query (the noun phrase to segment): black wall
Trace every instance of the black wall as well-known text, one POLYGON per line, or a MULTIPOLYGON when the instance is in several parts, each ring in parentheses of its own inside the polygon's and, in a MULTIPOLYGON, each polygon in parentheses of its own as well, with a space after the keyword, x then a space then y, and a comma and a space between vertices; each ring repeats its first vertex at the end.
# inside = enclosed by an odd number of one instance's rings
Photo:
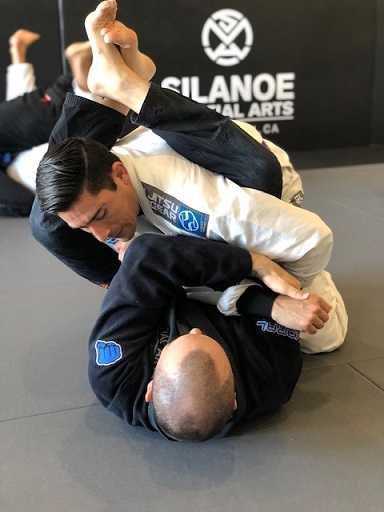
MULTIPOLYGON (((158 67, 155 82, 174 87, 185 94, 194 93, 195 98, 223 110, 227 115, 246 119, 254 124, 270 139, 290 150, 361 146, 384 142, 384 0, 325 0, 316 3, 305 0, 226 0, 177 0, 131 0, 119 3, 119 18, 139 32, 142 50, 151 55, 158 67), (219 16, 205 27, 205 40, 214 56, 226 56, 225 65, 208 57, 202 42, 203 28, 212 15, 225 8, 236 10, 235 16, 219 16), (247 84, 243 92, 238 94, 239 84, 247 84)), ((83 23, 86 14, 96 6, 97 1, 43 0, 32 2, 13 0, 0 20, 0 71, 4 77, 8 61, 7 38, 17 28, 24 27, 41 33, 43 39, 31 47, 30 59, 35 65, 39 83, 47 84, 59 74, 65 65, 62 60, 62 48, 74 41, 86 39, 83 23)), ((4 79, 0 93, 4 97, 4 79)))
POLYGON ((375 62, 373 86, 372 107, 372 127, 371 142, 375 144, 384 144, 384 0, 378 0, 377 4, 375 30, 375 62))

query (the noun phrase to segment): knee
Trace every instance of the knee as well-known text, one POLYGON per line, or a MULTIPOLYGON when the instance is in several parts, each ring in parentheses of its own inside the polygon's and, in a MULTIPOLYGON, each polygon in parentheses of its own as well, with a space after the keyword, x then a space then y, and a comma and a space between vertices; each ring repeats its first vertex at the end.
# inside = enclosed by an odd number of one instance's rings
POLYGON ((32 204, 32 200, 30 201, 26 201, 23 203, 18 203, 17 205, 9 204, 3 204, 0 200, 0 217, 27 217, 29 216, 32 204))
POLYGON ((339 348, 344 342, 346 333, 346 328, 345 330, 341 328, 337 332, 333 332, 331 336, 323 336, 320 331, 314 335, 310 335, 304 332, 300 337, 300 346, 301 352, 311 355, 332 352, 339 348))
POLYGON ((30 229, 33 236, 39 243, 48 248, 52 244, 53 234, 62 227, 64 223, 57 215, 42 212, 39 205, 37 198, 35 197, 29 218, 30 229))
POLYGON ((29 218, 29 223, 31 232, 35 239, 39 240, 40 237, 42 233, 41 220, 42 213, 40 210, 37 199, 35 197, 35 199, 32 206, 31 211, 29 218))
POLYGON ((15 181, 2 171, 0 171, 0 216, 7 217, 27 217, 30 213, 34 197, 33 193, 19 183, 15 181))

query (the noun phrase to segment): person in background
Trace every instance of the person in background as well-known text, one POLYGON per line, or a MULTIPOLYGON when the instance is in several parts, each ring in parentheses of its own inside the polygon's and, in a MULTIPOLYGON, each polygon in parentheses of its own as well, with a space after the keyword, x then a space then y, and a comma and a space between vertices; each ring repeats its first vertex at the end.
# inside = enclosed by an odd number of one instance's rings
POLYGON ((34 199, 35 179, 37 164, 46 150, 50 134, 60 115, 67 92, 73 92, 80 96, 91 98, 92 96, 87 85, 88 72, 92 61, 92 54, 89 42, 76 42, 66 47, 65 54, 71 72, 61 76, 49 87, 37 87, 33 64, 27 60, 29 46, 40 39, 40 34, 24 29, 19 29, 9 39, 9 51, 11 63, 7 68, 6 83, 6 100, 0 104, 0 216, 28 216, 34 199))

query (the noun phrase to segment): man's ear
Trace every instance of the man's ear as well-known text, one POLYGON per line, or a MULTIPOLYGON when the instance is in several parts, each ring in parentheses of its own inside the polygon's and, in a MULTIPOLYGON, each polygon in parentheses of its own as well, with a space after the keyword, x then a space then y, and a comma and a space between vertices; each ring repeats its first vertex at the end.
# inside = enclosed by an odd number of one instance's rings
POLYGON ((112 171, 111 173, 114 180, 120 180, 125 184, 129 184, 131 183, 129 175, 127 170, 124 165, 119 161, 117 161, 112 164, 112 171))
POLYGON ((145 400, 147 403, 152 402, 152 396, 153 380, 152 380, 148 383, 147 388, 147 390, 145 396, 145 400))

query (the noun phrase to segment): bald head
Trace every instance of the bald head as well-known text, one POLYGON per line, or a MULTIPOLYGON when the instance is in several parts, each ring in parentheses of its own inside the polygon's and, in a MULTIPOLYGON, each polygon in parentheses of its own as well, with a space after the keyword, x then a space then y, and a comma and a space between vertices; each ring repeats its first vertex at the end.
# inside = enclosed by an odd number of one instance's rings
POLYGON ((175 340, 165 347, 159 360, 154 376, 154 380, 149 384, 146 399, 153 402, 154 408, 158 423, 167 434, 180 440, 203 441, 212 437, 222 429, 230 418, 236 406, 233 374, 229 361, 223 348, 213 339, 202 334, 199 329, 192 329, 190 333, 175 340))

